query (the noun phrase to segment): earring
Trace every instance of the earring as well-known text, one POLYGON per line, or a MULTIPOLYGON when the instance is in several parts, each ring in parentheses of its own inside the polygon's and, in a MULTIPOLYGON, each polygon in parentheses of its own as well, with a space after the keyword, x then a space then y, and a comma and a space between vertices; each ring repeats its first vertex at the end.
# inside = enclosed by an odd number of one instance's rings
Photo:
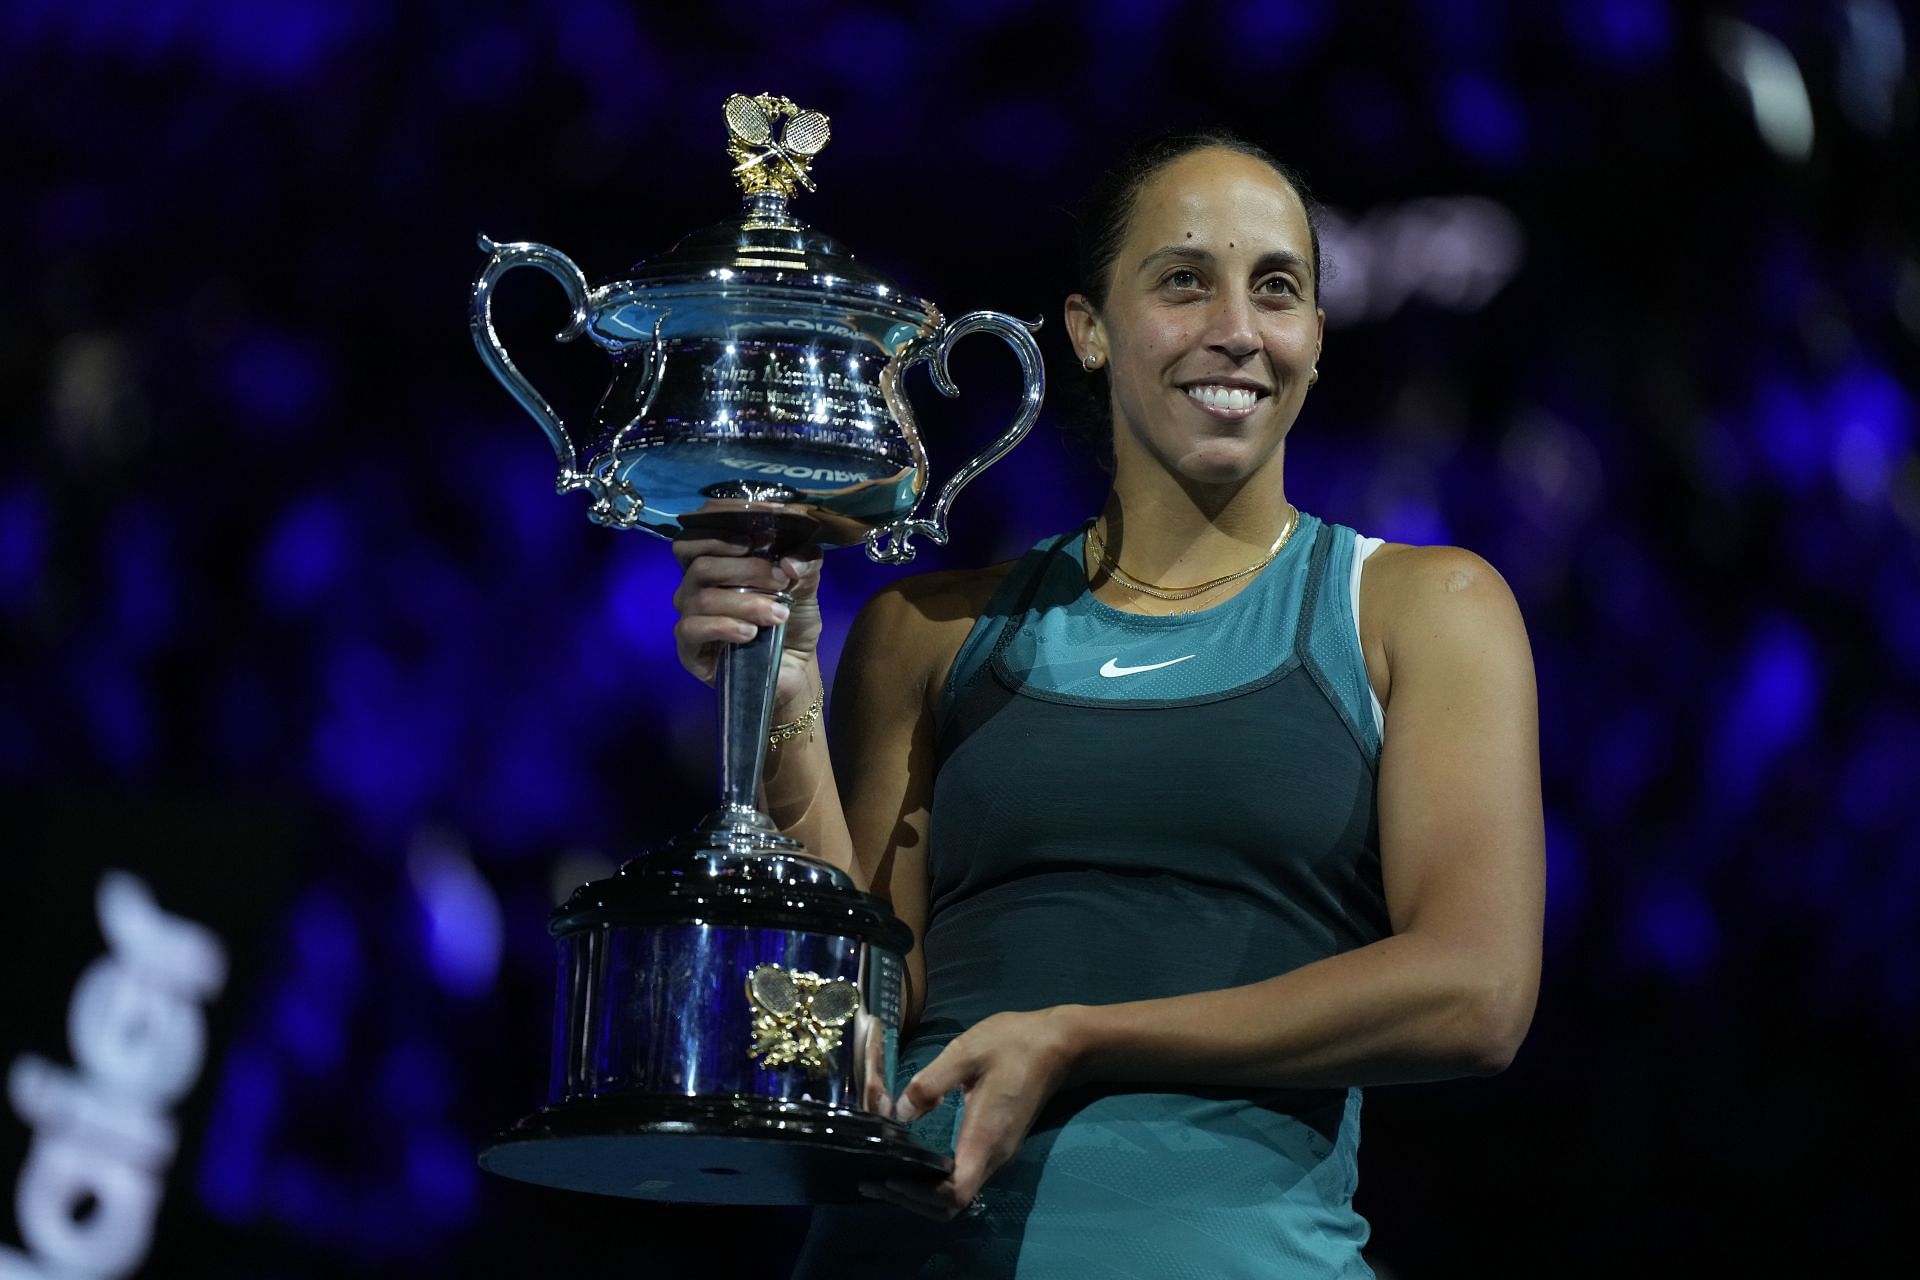
POLYGON ((1097 354, 1090 354, 1084 357, 1083 364, 1086 370, 1090 372, 1097 369, 1102 361, 1097 354))
POLYGON ((1311 388, 1318 381, 1318 373, 1317 366, 1311 370, 1307 385, 1311 388))

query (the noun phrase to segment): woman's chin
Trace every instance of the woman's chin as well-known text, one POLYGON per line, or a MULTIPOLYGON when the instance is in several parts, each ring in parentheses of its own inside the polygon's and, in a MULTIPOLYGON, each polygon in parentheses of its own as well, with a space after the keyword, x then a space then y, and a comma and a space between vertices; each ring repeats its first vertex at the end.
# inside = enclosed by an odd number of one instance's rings
POLYGON ((1252 448, 1251 442, 1240 440, 1215 440, 1191 449, 1177 460, 1174 468, 1177 474, 1189 482, 1210 486, 1245 484, 1276 458, 1276 453, 1252 448))
POLYGON ((1155 470, 1185 486, 1238 488, 1270 469, 1277 472, 1284 452, 1284 436, 1277 441, 1265 432, 1222 430, 1172 438, 1148 439, 1116 433, 1116 475, 1133 474, 1138 479, 1155 470))

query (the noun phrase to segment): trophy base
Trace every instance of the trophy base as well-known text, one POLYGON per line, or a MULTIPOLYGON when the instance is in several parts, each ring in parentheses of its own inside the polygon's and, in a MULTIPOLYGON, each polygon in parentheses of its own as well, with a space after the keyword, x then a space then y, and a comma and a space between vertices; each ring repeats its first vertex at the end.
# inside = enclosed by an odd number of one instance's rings
POLYGON ((937 1180, 951 1170, 952 1158, 920 1146, 899 1123, 852 1111, 747 1098, 651 1097, 589 1099, 549 1106, 522 1120, 481 1152, 480 1165, 489 1172, 558 1189, 654 1201, 724 1205, 798 1205, 860 1201, 859 1183, 894 1178, 937 1180))

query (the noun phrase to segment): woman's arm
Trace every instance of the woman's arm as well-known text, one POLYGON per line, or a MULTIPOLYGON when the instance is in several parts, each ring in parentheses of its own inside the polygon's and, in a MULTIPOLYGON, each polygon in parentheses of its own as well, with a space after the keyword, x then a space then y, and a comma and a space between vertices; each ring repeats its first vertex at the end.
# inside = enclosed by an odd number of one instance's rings
MULTIPOLYGON (((857 858, 829 752, 827 725, 818 720, 806 730, 769 744, 762 776, 762 806, 782 832, 805 843, 808 852, 848 872, 861 890, 868 890, 872 882, 857 858)), ((785 707, 775 706, 775 724, 804 719, 816 699, 824 699, 824 677, 817 660, 810 655, 802 671, 808 693, 785 707)))
POLYGON ((986 1018, 956 1039, 902 1093, 896 1113, 906 1119, 925 1112, 954 1087, 967 1089, 968 1107, 952 1176, 933 1187, 892 1182, 875 1193, 938 1218, 951 1217, 1018 1147, 1047 1098, 1064 1085, 1097 1082, 1273 1088, 1409 1082, 1499 1071, 1511 1060, 1531 1019, 1538 983, 1544 899, 1544 856, 1534 679, 1524 626, 1507 584, 1480 558, 1454 548, 1404 548, 1377 553, 1366 582, 1390 680, 1377 796, 1383 876, 1393 936, 1264 981, 1219 991, 1102 1006, 1071 1005, 986 1018))
POLYGON ((955 655, 1007 566, 990 569, 939 573, 902 580, 878 593, 855 619, 836 672, 831 761, 810 755, 808 768, 829 778, 838 778, 856 880, 889 903, 894 913, 912 928, 916 946, 906 959, 911 985, 904 1017, 908 1026, 917 1022, 927 984, 922 946, 929 908, 928 840, 936 759, 935 716, 942 686, 955 655))

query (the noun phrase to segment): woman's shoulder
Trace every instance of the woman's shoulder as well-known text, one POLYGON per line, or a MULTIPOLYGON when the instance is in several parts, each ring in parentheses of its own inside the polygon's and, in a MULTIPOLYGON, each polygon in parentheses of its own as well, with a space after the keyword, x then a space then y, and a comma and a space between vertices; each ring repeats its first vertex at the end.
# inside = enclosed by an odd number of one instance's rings
POLYGON ((1363 602, 1369 598, 1391 616, 1440 596, 1478 599, 1491 597, 1511 599, 1511 593, 1498 571, 1480 555, 1465 548, 1447 545, 1421 545, 1385 542, 1373 551, 1363 566, 1363 602))
POLYGON ((1016 573, 1020 583, 1030 582, 1034 572, 1046 572, 1060 548, 1077 533, 1077 529, 1042 540, 1023 556, 982 567, 938 571, 899 578, 870 598, 853 625, 865 645, 885 648, 901 666, 917 669, 938 687, 974 628, 994 603, 995 597, 1016 573))
POLYGON ((856 618, 848 648, 883 655, 896 672, 919 690, 920 699, 930 713, 958 654, 995 593, 1019 561, 1015 560, 983 567, 918 574, 896 580, 877 592, 856 618))
POLYGON ((980 616, 996 590, 1019 561, 1012 560, 988 566, 917 574, 894 580, 874 595, 862 613, 877 615, 874 621, 909 630, 934 629, 964 623, 969 627, 980 616))
POLYGON ((861 651, 887 654, 889 662, 904 673, 910 673, 929 687, 936 687, 996 591, 1019 561, 1015 560, 984 567, 938 571, 904 577, 886 585, 871 598, 854 621, 849 647, 858 642, 861 651))
POLYGON ((1041 540, 1023 556, 984 566, 910 575, 886 585, 870 600, 864 612, 877 615, 876 620, 913 631, 924 630, 938 631, 959 626, 963 634, 986 612, 995 595, 1017 570, 1023 582, 1054 565, 1062 548, 1081 531, 1077 528, 1041 540))
POLYGON ((1437 641, 1448 650, 1459 644, 1492 652, 1517 635, 1524 645, 1524 627, 1512 590, 1493 565, 1476 553, 1458 546, 1388 543, 1379 546, 1364 562, 1361 587, 1359 629, 1371 680, 1383 704, 1387 701, 1397 652, 1404 656, 1411 646, 1426 647, 1437 641))

